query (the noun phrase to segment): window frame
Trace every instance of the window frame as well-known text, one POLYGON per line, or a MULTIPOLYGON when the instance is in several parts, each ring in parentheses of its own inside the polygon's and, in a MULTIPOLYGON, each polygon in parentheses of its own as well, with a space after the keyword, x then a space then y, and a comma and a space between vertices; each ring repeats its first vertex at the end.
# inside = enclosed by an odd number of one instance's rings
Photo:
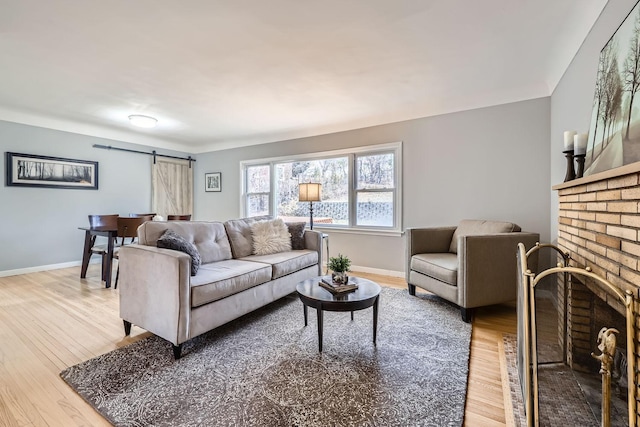
POLYGON ((241 174, 243 177, 243 199, 244 203, 243 204, 244 208, 241 209, 242 215, 244 217, 248 216, 247 214, 248 204, 248 200, 250 196, 260 196, 267 195, 269 202, 269 215, 272 215, 273 209, 273 192, 274 184, 273 169, 273 165, 267 162, 260 162, 253 164, 248 164, 241 168, 241 174), (269 166, 269 192, 249 192, 247 186, 248 188, 248 182, 246 172, 249 167, 259 167, 262 166, 269 166))
POLYGON ((248 217, 248 196, 255 193, 247 193, 247 177, 246 172, 248 167, 268 165, 270 169, 269 215, 275 215, 276 193, 276 187, 275 164, 299 161, 308 161, 339 157, 348 157, 349 172, 348 181, 349 225, 335 224, 322 224, 314 223, 314 229, 343 232, 348 232, 367 234, 402 234, 402 142, 389 143, 356 147, 345 149, 327 151, 249 160, 240 161, 240 179, 241 183, 240 206, 241 216, 248 217), (394 187, 381 189, 356 189, 356 161, 358 157, 379 154, 394 154, 394 187), (356 204, 358 192, 372 193, 377 192, 393 192, 393 226, 356 225, 356 204))

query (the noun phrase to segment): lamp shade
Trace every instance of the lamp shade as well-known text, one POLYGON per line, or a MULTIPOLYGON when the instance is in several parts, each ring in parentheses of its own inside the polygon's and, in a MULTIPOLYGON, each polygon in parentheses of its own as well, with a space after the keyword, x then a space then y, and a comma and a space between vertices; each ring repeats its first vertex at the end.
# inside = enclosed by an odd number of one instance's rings
POLYGON ((321 189, 322 185, 319 183, 299 183, 299 201, 304 202, 314 202, 321 201, 321 189))

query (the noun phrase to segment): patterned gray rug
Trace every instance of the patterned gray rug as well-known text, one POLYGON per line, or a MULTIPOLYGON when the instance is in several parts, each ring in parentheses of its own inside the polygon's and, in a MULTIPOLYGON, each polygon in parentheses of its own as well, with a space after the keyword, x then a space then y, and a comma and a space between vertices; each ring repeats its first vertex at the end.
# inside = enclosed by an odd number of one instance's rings
POLYGON ((186 343, 181 360, 174 361, 170 344, 154 336, 71 367, 61 373, 61 377, 102 415, 117 426, 457 426, 462 424, 466 394, 471 326, 461 321, 459 310, 438 298, 424 295, 410 297, 406 291, 383 288, 380 301, 377 346, 372 344, 372 309, 357 311, 353 322, 349 313, 325 312, 323 353, 318 353, 316 311, 309 308, 309 327, 304 327, 302 302, 292 295, 186 343))

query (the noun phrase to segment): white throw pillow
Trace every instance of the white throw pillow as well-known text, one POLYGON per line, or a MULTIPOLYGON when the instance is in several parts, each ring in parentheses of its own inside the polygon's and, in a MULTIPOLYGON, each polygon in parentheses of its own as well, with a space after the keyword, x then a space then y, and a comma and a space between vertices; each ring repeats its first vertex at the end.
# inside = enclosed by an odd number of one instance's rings
POLYGON ((251 224, 251 231, 253 239, 253 253, 256 255, 265 255, 287 251, 291 251, 291 237, 288 228, 282 219, 273 219, 275 220, 259 221, 251 224))

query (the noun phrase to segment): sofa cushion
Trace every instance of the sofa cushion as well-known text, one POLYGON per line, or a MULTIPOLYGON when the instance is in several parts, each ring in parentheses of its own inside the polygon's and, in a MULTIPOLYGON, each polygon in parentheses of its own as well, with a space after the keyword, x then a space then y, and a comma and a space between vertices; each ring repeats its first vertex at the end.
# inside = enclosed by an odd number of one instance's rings
POLYGON ((475 235, 479 235, 501 233, 518 232, 522 229, 517 225, 510 222, 491 221, 479 220, 462 220, 454 232, 449 251, 452 253, 457 253, 458 245, 458 239, 460 236, 475 235))
POLYGON ((305 249, 304 235, 306 226, 306 222, 288 222, 286 224, 289 232, 291 236, 291 250, 300 250, 305 249))
POLYGON ((231 250, 224 226, 221 222, 179 221, 160 222, 150 221, 141 225, 138 229, 138 239, 140 244, 152 246, 157 246, 157 240, 167 229, 171 229, 189 241, 194 243, 200 254, 202 264, 217 261, 229 259, 232 257, 231 250))
POLYGON ((197 273, 201 263, 201 257, 195 245, 184 238, 171 229, 167 229, 157 241, 157 247, 162 248, 176 250, 189 254, 191 258, 190 268, 191 272, 191 276, 195 276, 197 273))
POLYGON ((240 258, 251 255, 253 251, 253 240, 251 232, 251 223, 255 222, 254 220, 247 218, 242 219, 229 220, 224 223, 224 226, 226 230, 230 244, 232 253, 234 258, 240 258))
POLYGON ((318 262, 318 252, 309 250, 302 250, 298 251, 283 252, 267 255, 254 255, 243 258, 243 260, 271 264, 272 266, 272 279, 276 279, 317 264, 318 262))
POLYGON ((271 280, 272 270, 270 265, 262 263, 231 259, 202 265, 197 275, 191 278, 191 307, 197 307, 215 301, 240 292, 271 280))
POLYGON ((251 224, 251 230, 253 242, 253 254, 258 255, 265 255, 289 251, 291 250, 291 237, 287 228, 282 219, 274 219, 265 221, 258 221, 251 224))
POLYGON ((418 254, 411 257, 410 268, 412 270, 431 277, 451 285, 457 286, 458 258, 456 254, 448 253, 426 253, 424 254, 418 254))

